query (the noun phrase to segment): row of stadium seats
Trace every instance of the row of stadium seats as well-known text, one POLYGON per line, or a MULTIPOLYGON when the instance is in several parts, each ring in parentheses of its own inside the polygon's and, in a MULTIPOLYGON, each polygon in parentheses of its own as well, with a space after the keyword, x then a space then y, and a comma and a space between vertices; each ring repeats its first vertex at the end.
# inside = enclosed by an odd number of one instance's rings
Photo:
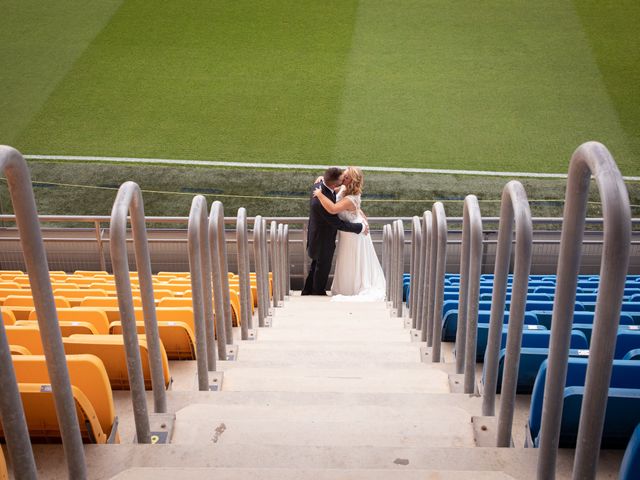
MULTIPOLYGON (((625 448, 636 424, 640 423, 640 304, 636 299, 640 290, 640 276, 628 276, 614 353, 614 364, 602 448, 625 448)), ((529 293, 526 300, 517 383, 517 394, 532 394, 529 424, 530 446, 537 446, 541 416, 541 409, 551 334, 551 324, 556 277, 551 275, 540 276, 530 275, 529 280, 529 293)), ((586 370, 594 320, 594 313, 599 277, 590 275, 582 277, 579 281, 583 293, 577 293, 570 342, 569 373, 566 384, 561 447, 575 447, 586 370)), ((442 316, 442 341, 455 342, 458 316, 459 275, 446 275, 442 316)), ((476 350, 476 362, 483 362, 487 345, 493 284, 493 275, 482 275, 480 291, 484 291, 478 303, 478 324, 476 350)), ((501 392, 502 380, 506 351, 509 311, 504 311, 499 358, 497 393, 501 392)), ((409 299, 409 276, 405 274, 404 287, 406 298, 409 299)), ((508 291, 505 309, 510 309, 510 287, 508 291)))

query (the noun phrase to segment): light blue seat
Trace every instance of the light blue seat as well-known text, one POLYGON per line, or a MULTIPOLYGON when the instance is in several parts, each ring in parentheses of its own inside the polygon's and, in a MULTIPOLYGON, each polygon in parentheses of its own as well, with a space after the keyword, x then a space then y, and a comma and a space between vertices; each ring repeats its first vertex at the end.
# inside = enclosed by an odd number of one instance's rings
POLYGON ((635 429, 633 434, 626 448, 624 456, 622 460, 618 480, 637 480, 640 473, 640 423, 635 429))
MULTIPOLYGON (((455 341, 457 328, 458 312, 457 310, 452 310, 447 312, 443 319, 442 340, 446 342, 450 342, 455 341)), ((524 321, 525 325, 536 325, 539 323, 535 314, 529 312, 525 312, 524 321)), ((486 311, 478 311, 478 324, 489 324, 490 320, 490 312, 486 311)), ((507 310, 504 314, 503 323, 507 325, 509 318, 509 313, 507 310)))
MULTIPOLYGON (((601 448, 625 448, 633 433, 634 428, 640 421, 640 362, 624 360, 614 360, 612 370, 601 448)), ((574 448, 577 436, 588 359, 573 357, 569 357, 563 400, 563 412, 561 422, 559 447, 574 448)), ((527 446, 539 446, 539 439, 547 365, 547 360, 541 364, 532 393, 527 437, 527 446)))
MULTIPOLYGON (((478 324, 477 340, 476 347, 476 362, 483 362, 487 346, 488 340, 489 324, 478 324)), ((547 330, 544 326, 536 325, 525 325, 523 330, 523 345, 529 346, 529 341, 533 342, 533 346, 541 346, 545 344, 540 341, 541 337, 525 337, 524 332, 545 331, 547 330)), ((501 343, 500 348, 504 348, 506 344, 508 326, 504 325, 502 331, 501 343)))

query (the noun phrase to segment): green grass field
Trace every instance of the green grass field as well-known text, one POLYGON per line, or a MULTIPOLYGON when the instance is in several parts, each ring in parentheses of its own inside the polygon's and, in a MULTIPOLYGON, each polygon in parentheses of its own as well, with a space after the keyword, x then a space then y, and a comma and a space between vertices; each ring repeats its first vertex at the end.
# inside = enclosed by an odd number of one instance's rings
POLYGON ((68 154, 296 163, 376 165, 521 171, 566 172, 570 153, 583 141, 595 139, 607 144, 625 175, 640 174, 640 1, 559 0, 470 2, 399 0, 280 0, 248 1, 56 0, 0 0, 0 143, 9 144, 28 154, 68 154))

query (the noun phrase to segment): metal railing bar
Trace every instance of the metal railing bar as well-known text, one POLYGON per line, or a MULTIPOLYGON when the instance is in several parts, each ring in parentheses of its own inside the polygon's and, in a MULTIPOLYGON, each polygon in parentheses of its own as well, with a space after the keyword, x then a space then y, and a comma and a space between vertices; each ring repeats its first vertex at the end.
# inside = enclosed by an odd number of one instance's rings
POLYGON ((507 278, 511 256, 511 249, 514 224, 516 232, 515 253, 515 260, 507 339, 498 423, 497 446, 510 447, 520 353, 520 349, 524 322, 524 314, 532 254, 532 228, 530 211, 525 190, 520 182, 512 181, 506 184, 503 190, 501 209, 501 217, 496 257, 488 342, 485 357, 485 374, 484 391, 482 407, 484 415, 494 415, 498 370, 498 361, 506 295, 507 278))
POLYGON ((240 316, 241 340, 248 340, 249 336, 249 329, 253 328, 252 323, 252 313, 250 279, 250 266, 249 254, 247 220, 246 209, 242 206, 238 211, 237 218, 236 231, 238 248, 237 251, 241 309, 240 316))
POLYGON ((446 215, 444 209, 444 205, 440 202, 435 202, 432 208, 432 235, 436 238, 432 238, 432 244, 435 245, 435 254, 431 261, 435 263, 435 284, 434 292, 435 292, 433 316, 433 333, 431 358, 434 363, 440 362, 442 327, 442 312, 444 296, 445 269, 447 242, 447 230, 446 215))
POLYGON ((213 300, 215 315, 215 331, 217 339, 218 355, 218 360, 227 360, 227 351, 226 347, 227 341, 227 324, 226 317, 227 311, 224 304, 225 298, 223 293, 224 287, 224 281, 223 276, 226 277, 227 273, 223 271, 224 266, 222 257, 226 253, 223 248, 223 242, 221 240, 223 233, 220 228, 220 219, 222 215, 222 206, 221 202, 214 202, 210 211, 208 228, 210 249, 211 267, 211 276, 213 287, 213 300))
POLYGON ((600 285, 595 312, 594 325, 577 438, 573 469, 573 479, 595 479, 613 362, 613 356, 629 258, 629 246, 631 218, 628 193, 614 159, 604 145, 596 142, 589 142, 578 147, 572 156, 568 175, 560 255, 557 273, 558 278, 552 318, 551 338, 542 414, 537 475, 539 479, 554 479, 562 413, 562 399, 566 379, 570 332, 573 322, 573 314, 581 252, 581 240, 583 235, 588 193, 591 178, 593 174, 601 197, 604 221, 604 245, 600 271, 600 285))
MULTIPOLYGON (((208 243, 208 220, 207 203, 205 197, 198 195, 193 198, 188 225, 190 278, 192 289, 192 297, 196 343, 196 352, 198 387, 200 391, 209 391, 208 369, 209 355, 209 341, 215 347, 214 336, 208 337, 207 332, 205 310, 205 288, 211 290, 211 275, 208 243)), ((212 358, 215 372, 215 352, 212 358)))
POLYGON ((463 231, 463 251, 466 257, 465 266, 468 279, 466 283, 466 295, 467 304, 465 313, 466 317, 466 332, 464 356, 464 392, 472 395, 475 391, 475 379, 477 336, 479 289, 482 265, 483 242, 482 219, 477 198, 472 195, 465 197, 465 203, 463 208, 465 221, 463 231))
POLYGON ((110 250, 124 339, 130 385, 138 443, 151 443, 150 429, 145 390, 131 286, 128 258, 125 240, 126 236, 126 213, 130 212, 132 230, 135 240, 135 257, 140 283, 140 295, 142 300, 146 339, 148 348, 154 401, 154 409, 156 413, 167 413, 167 406, 161 355, 161 345, 158 333, 150 258, 147 243, 142 196, 138 185, 133 182, 125 182, 120 188, 113 205, 110 226, 110 250))
POLYGON ((423 271, 421 285, 422 296, 421 317, 421 342, 426 342, 429 346, 430 330, 430 317, 433 306, 433 296, 431 288, 434 282, 435 276, 435 268, 433 272, 434 276, 432 279, 431 257, 432 239, 433 241, 432 228, 433 220, 431 211, 425 211, 423 214, 423 244, 422 246, 423 250, 422 257, 423 271))

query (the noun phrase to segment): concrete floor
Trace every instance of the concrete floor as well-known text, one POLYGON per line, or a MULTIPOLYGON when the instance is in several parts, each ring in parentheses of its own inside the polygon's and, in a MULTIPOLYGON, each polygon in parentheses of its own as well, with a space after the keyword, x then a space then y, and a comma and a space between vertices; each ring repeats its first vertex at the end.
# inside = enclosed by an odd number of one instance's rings
MULTIPOLYGON (((129 392, 113 392, 123 445, 85 447, 90 479, 173 478, 178 475, 196 479, 279 478, 390 478, 478 479, 535 478, 537 450, 523 448, 526 418, 528 414, 528 396, 518 396, 513 433, 515 449, 476 448, 470 417, 480 415, 480 397, 450 392, 449 374, 454 372, 452 344, 443 344, 443 363, 422 363, 419 342, 413 342, 403 319, 391 317, 385 303, 331 302, 330 298, 295 296, 276 310, 271 327, 258 329, 256 341, 238 341, 238 360, 218 362, 223 375, 222 392, 199 392, 195 390, 195 362, 171 362, 172 388, 166 393, 170 412, 177 413, 172 445, 138 445, 132 443, 135 432, 129 392)), ((65 475, 60 446, 35 446, 41 478, 61 478, 65 475)), ((622 452, 602 452, 599 478, 615 478, 622 452)), ((570 478, 572 451, 560 451, 557 478, 570 478)), ((148 391, 148 406, 152 410, 152 395, 148 391)))

